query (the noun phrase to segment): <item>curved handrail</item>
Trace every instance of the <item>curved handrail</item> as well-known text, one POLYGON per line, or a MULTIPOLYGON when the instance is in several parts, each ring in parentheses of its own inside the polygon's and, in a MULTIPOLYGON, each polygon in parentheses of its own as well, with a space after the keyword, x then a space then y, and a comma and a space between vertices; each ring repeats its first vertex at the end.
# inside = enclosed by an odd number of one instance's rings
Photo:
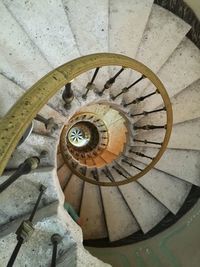
POLYGON ((147 67, 141 63, 135 60, 123 55, 108 53, 99 53, 97 54, 87 55, 71 61, 57 68, 50 72, 37 82, 20 98, 0 121, 0 175, 1 175, 9 160, 12 153, 15 149, 20 139, 32 120, 40 110, 57 91, 79 75, 94 68, 113 65, 122 66, 126 68, 129 68, 144 74, 156 87, 162 96, 167 112, 167 127, 166 132, 162 146, 159 152, 152 162, 138 175, 137 179, 146 173, 159 161, 167 146, 170 137, 172 126, 172 109, 169 97, 163 85, 157 76, 147 67))

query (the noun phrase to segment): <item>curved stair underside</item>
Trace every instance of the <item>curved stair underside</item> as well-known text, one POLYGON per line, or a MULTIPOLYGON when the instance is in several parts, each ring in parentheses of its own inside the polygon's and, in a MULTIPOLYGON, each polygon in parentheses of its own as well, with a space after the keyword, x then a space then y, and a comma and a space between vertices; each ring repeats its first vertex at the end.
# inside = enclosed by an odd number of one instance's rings
MULTIPOLYGON (((34 266, 48 266, 51 252, 47 247, 49 233, 58 231, 64 236, 59 266, 67 259, 71 266, 86 266, 91 261, 92 266, 104 266, 102 262, 93 261, 89 254, 87 263, 73 258, 85 252, 81 244, 82 239, 78 227, 60 207, 65 200, 73 206, 82 219, 83 240, 107 238, 111 242, 123 239, 141 230, 145 235, 161 222, 169 213, 176 215, 184 203, 193 185, 200 186, 199 170, 200 148, 199 136, 200 128, 200 54, 199 50, 186 36, 191 27, 170 12, 155 4, 150 0, 141 1, 131 0, 119 1, 114 0, 88 1, 56 0, 42 1, 1 0, 0 5, 0 14, 2 21, 0 28, 0 117, 3 117, 10 108, 30 86, 51 70, 77 57, 92 53, 105 52, 113 52, 129 56, 145 64, 156 73, 165 86, 171 100, 173 111, 173 129, 168 147, 161 159, 152 170, 136 181, 125 185, 108 187, 91 184, 77 177, 63 159, 59 146, 60 133, 70 118, 80 113, 92 113, 101 118, 106 124, 113 141, 109 143, 108 149, 101 156, 88 158, 80 163, 77 168, 82 169, 92 179, 97 176, 102 182, 119 181, 124 178, 112 166, 121 166, 123 174, 133 176, 138 171, 125 163, 124 159, 142 169, 149 164, 150 158, 140 156, 145 155, 153 159, 160 148, 156 145, 134 140, 150 140, 158 143, 163 137, 162 129, 151 130, 133 129, 134 124, 138 127, 148 124, 164 125, 166 118, 164 112, 154 113, 144 116, 130 116, 144 111, 155 110, 162 106, 161 98, 158 94, 136 105, 122 106, 134 99, 151 93, 156 88, 144 79, 133 88, 113 100, 112 95, 116 96, 123 88, 139 78, 139 73, 127 71, 123 72, 109 90, 100 96, 90 89, 86 100, 82 96, 86 91, 86 86, 91 79, 93 71, 83 74, 72 81, 72 88, 75 96, 70 109, 65 109, 62 98, 63 88, 41 109, 40 114, 46 118, 53 117, 59 128, 52 134, 47 132, 44 125, 34 120, 33 131, 28 139, 14 151, 1 179, 2 183, 26 158, 39 155, 44 149, 48 154, 47 159, 42 159, 39 169, 22 177, 6 191, 0 195, 0 224, 2 228, 0 243, 0 264, 6 265, 13 248, 14 232, 20 220, 31 212, 39 182, 49 186, 41 205, 36 225, 36 233, 31 244, 27 243, 21 258, 16 262, 16 266, 22 266, 22 262, 29 262, 28 257, 35 257, 34 266), (32 253, 35 242, 39 239, 38 248, 32 253), (65 223, 61 220, 62 216, 70 223, 65 223), (106 176, 104 170, 109 171, 110 177, 106 176), (123 120, 120 114, 124 114, 127 120, 123 120), (117 149, 116 142, 121 148, 117 149)), ((102 89, 105 83, 119 69, 115 67, 106 67, 99 71, 95 83, 96 87, 102 89)))

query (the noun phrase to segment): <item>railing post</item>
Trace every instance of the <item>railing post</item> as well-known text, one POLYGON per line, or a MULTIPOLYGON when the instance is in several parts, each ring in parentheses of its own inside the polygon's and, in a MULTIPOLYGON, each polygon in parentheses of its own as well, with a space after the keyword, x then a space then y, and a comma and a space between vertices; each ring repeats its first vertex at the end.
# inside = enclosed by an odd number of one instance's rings
POLYGON ((59 234, 56 233, 51 236, 51 241, 53 246, 52 259, 51 263, 51 267, 56 267, 57 250, 57 245, 61 242, 62 238, 59 234))
POLYGON ((39 114, 38 113, 34 119, 44 124, 47 131, 51 133, 55 132, 54 131, 58 129, 58 125, 57 125, 52 117, 51 117, 47 119, 42 116, 39 114))
POLYGON ((40 192, 37 200, 33 210, 28 220, 24 220, 20 225, 16 232, 17 237, 16 237, 18 242, 17 243, 15 248, 13 252, 7 265, 7 267, 12 267, 15 261, 21 247, 23 243, 27 242, 30 238, 34 230, 33 224, 32 222, 34 217, 40 201, 43 194, 46 189, 47 188, 43 185, 41 185, 40 188, 40 192))
POLYGON ((62 98, 65 103, 64 107, 65 109, 69 109, 71 105, 70 105, 74 98, 74 94, 72 89, 71 87, 71 83, 69 83, 65 85, 65 88, 62 94, 62 98))

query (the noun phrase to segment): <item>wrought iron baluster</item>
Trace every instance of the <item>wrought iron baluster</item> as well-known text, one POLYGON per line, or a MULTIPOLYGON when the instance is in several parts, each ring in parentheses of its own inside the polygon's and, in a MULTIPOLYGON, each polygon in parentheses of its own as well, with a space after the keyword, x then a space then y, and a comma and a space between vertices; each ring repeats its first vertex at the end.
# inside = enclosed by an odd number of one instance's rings
POLYGON ((150 111, 144 111, 141 113, 134 114, 130 114, 131 117, 139 116, 143 116, 141 115, 146 116, 149 114, 158 112, 162 111, 166 111, 166 107, 164 107, 156 110, 150 111))
POLYGON ((93 89, 94 81, 99 71, 100 67, 97 67, 95 70, 95 71, 91 80, 87 85, 86 88, 87 89, 85 94, 82 95, 82 98, 85 99, 87 98, 87 95, 90 89, 91 91, 93 89))
POLYGON ((143 170, 132 163, 128 161, 128 157, 127 159, 122 159, 122 163, 123 162, 127 164, 132 167, 133 167, 138 170, 141 171, 143 170))
POLYGON ((105 175, 111 182, 115 182, 114 178, 112 174, 107 166, 104 167, 106 168, 101 171, 105 174, 105 175))
POLYGON ((167 125, 160 125, 162 126, 156 125, 146 125, 142 126, 133 126, 134 130, 140 130, 138 129, 147 130, 162 129, 166 129, 167 125))
POLYGON ((24 220, 20 225, 16 232, 17 237, 16 237, 18 242, 17 243, 9 261, 7 265, 7 267, 12 267, 15 261, 21 247, 23 243, 27 242, 30 238, 34 230, 33 224, 32 222, 34 217, 40 201, 42 196, 46 189, 47 188, 43 185, 41 185, 39 191, 40 189, 40 192, 37 200, 33 210, 28 220, 24 220))
POLYGON ((1 193, 7 188, 21 176, 29 173, 33 170, 37 168, 38 167, 40 162, 40 158, 38 157, 29 157, 31 158, 27 158, 23 163, 19 165, 17 170, 5 181, 0 185, 0 193, 1 193))
POLYGON ((114 166, 111 167, 119 174, 125 178, 128 179, 128 177, 120 170, 116 167, 114 166))
POLYGON ((94 179, 97 181, 99 181, 99 177, 98 172, 96 167, 95 169, 91 171, 92 174, 94 179))
POLYGON ((102 91, 98 92, 99 95, 102 95, 106 89, 109 89, 112 85, 113 84, 114 84, 117 77, 123 72, 125 68, 123 66, 117 73, 106 82, 102 91))
POLYGON ((135 99, 128 103, 126 103, 125 102, 124 107, 126 107, 132 104, 137 104, 143 101, 147 98, 152 96, 160 92, 156 91, 158 90, 155 91, 144 96, 139 97, 135 99))
POLYGON ((58 129, 58 125, 57 125, 52 117, 47 119, 42 116, 39 114, 38 113, 34 119, 44 124, 47 131, 51 133, 55 132, 54 131, 58 129))
POLYGON ((53 246, 52 259, 51 263, 51 267, 56 267, 57 250, 57 247, 60 242, 61 242, 62 238, 58 233, 56 233, 51 236, 51 241, 53 246))
POLYGON ((67 84, 66 83, 65 88, 62 94, 62 98, 65 103, 64 107, 66 108, 64 109, 69 109, 71 105, 70 105, 74 98, 74 94, 72 89, 71 86, 71 82, 67 84))
POLYGON ((153 160, 154 158, 146 155, 140 152, 134 151, 130 149, 129 152, 130 153, 132 153, 138 156, 147 158, 153 160))
POLYGON ((151 144, 160 145, 161 147, 162 143, 163 142, 159 142, 149 141, 145 139, 145 140, 132 139, 134 140, 132 141, 139 142, 146 144, 151 144))
POLYGON ((146 78, 143 74, 142 76, 130 85, 127 87, 122 88, 121 91, 122 92, 120 92, 116 95, 115 96, 111 96, 111 99, 114 100, 118 97, 124 93, 128 92, 130 88, 137 84, 138 83, 143 79, 146 78))

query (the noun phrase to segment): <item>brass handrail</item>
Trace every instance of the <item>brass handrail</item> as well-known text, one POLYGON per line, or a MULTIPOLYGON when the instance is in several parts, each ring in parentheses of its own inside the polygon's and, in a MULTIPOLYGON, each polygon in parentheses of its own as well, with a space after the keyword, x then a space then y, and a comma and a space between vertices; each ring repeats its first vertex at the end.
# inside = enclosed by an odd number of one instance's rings
MULTIPOLYGON (((1 175, 9 160, 12 153, 15 149, 20 139, 32 120, 40 110, 57 91, 72 80, 81 74, 92 69, 99 67, 115 65, 116 66, 122 66, 125 68, 129 68, 141 73, 153 83, 162 97, 166 108, 167 124, 165 136, 160 150, 154 159, 144 170, 133 177, 132 180, 135 180, 139 178, 149 171, 159 160, 166 149, 170 136, 172 128, 172 109, 169 97, 163 85, 157 76, 147 67, 138 61, 122 55, 109 53, 100 53, 96 54, 88 55, 71 61, 57 68, 46 75, 36 83, 20 98, 0 121, 0 175, 1 175)), ((83 175, 79 173, 79 177, 94 184, 98 184, 98 181, 92 181, 83 175)), ((127 180, 123 181, 117 182, 118 185, 127 183, 127 180)), ((103 181, 101 185, 107 185, 103 181)))

